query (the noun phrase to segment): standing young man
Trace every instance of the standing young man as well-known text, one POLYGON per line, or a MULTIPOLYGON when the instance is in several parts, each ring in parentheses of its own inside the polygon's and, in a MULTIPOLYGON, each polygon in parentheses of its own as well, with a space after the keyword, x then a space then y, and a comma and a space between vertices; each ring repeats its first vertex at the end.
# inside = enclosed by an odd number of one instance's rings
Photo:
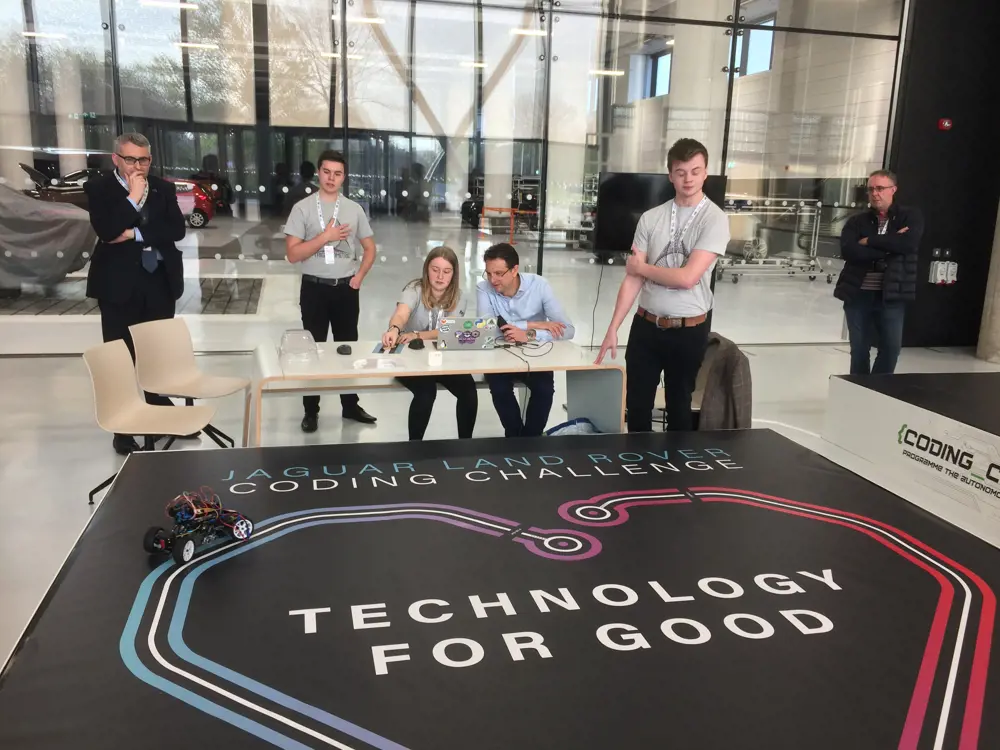
MULTIPOLYGON (((368 220, 361 206, 342 195, 340 191, 346 176, 346 160, 340 152, 326 151, 319 156, 319 191, 297 202, 292 208, 285 226, 287 259, 301 269, 300 307, 303 326, 319 343, 327 340, 328 331, 332 330, 334 341, 357 341, 360 309, 359 290, 374 262, 376 247, 368 220), (360 243, 363 253, 359 265, 357 247, 360 243)), ((343 417, 367 424, 375 423, 376 419, 361 408, 357 394, 343 394, 341 398, 343 417)), ((305 433, 315 432, 318 426, 320 396, 304 396, 303 401, 305 414, 300 427, 305 433)))
MULTIPOLYGON (((498 243, 484 252, 484 280, 477 285, 477 313, 479 317, 502 317, 506 323, 501 328, 507 343, 524 345, 530 342, 550 342, 556 340, 572 340, 576 330, 555 296, 547 280, 537 274, 519 272, 519 254, 509 243, 498 243)), ((494 405, 505 431, 505 437, 540 436, 546 427, 554 396, 554 377, 551 371, 533 371, 522 373, 498 373, 486 375, 494 405), (530 395, 524 417, 514 394, 514 380, 520 380, 526 384, 530 395)))
POLYGON ((894 372, 901 347, 906 302, 916 298, 918 250, 924 229, 924 219, 918 209, 896 205, 897 182, 894 173, 880 169, 870 175, 868 182, 871 209, 852 216, 844 226, 841 236, 842 256, 845 263, 834 292, 835 297, 843 301, 850 342, 852 375, 890 374, 894 372), (877 334, 877 356, 872 366, 870 352, 874 342, 872 334, 877 334))
POLYGON ((652 414, 656 391, 663 373, 668 426, 669 431, 693 430, 691 399, 708 340, 709 328, 707 316, 712 307, 711 274, 718 257, 724 255, 730 238, 728 218, 702 191, 707 177, 707 149, 694 139, 679 139, 668 152, 668 173, 677 197, 644 213, 640 218, 612 319, 596 360, 598 365, 610 349, 613 359, 617 352, 617 332, 638 296, 640 304, 633 318, 626 352, 627 422, 629 432, 652 431, 652 414))

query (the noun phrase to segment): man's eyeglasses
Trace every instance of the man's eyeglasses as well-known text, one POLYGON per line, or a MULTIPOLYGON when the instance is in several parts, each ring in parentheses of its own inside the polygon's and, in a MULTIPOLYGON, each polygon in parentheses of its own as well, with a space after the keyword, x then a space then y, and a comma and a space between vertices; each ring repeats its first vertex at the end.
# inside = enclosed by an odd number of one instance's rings
POLYGON ((501 279, 511 272, 514 269, 508 268, 507 270, 501 273, 495 273, 491 274, 490 272, 484 271, 483 276, 484 280, 491 281, 497 281, 501 279))
POLYGON ((121 154, 115 154, 129 166, 134 166, 137 164, 141 166, 148 166, 151 162, 151 157, 139 157, 125 156, 121 154))
POLYGON ((887 190, 893 189, 897 186, 892 185, 890 186, 869 186, 867 189, 869 193, 880 194, 887 190))

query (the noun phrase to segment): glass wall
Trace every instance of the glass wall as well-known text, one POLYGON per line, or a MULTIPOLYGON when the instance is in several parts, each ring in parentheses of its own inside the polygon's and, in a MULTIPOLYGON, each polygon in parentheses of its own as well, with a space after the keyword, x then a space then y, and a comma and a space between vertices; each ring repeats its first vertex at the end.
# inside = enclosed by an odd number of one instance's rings
MULTIPOLYGON (((185 204, 192 225, 183 243, 189 277, 251 274, 288 278, 265 285, 263 313, 293 315, 294 271, 283 259, 282 225, 293 202, 311 189, 309 166, 326 147, 348 155, 348 194, 368 210, 379 248, 378 283, 386 295, 419 272, 416 266, 429 247, 447 242, 465 259, 464 284, 470 287, 480 277, 482 249, 498 240, 515 242, 525 269, 544 273, 564 299, 586 343, 603 335, 623 271, 619 255, 597 241, 598 193, 608 174, 664 174, 667 150, 678 137, 697 137, 708 149, 710 173, 726 179, 723 195, 734 239, 717 273, 715 329, 741 343, 842 340, 842 318, 826 280, 839 272, 837 236, 846 217, 863 205, 865 176, 884 163, 903 1, 897 0, 545 0, 20 0, 0 4, 0 182, 43 199, 63 200, 55 191, 110 165, 111 141, 121 130, 139 130, 153 142, 154 171, 211 204, 200 216, 197 200, 185 204)), ((362 332, 381 331, 389 310, 363 311, 362 332)))

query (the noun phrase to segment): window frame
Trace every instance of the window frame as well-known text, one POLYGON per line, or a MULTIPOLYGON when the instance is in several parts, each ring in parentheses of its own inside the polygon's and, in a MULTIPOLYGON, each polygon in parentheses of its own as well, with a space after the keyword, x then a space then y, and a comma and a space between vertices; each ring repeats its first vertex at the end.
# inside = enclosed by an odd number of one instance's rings
POLYGON ((773 70, 774 52, 774 28, 777 23, 777 13, 772 13, 755 20, 752 28, 746 28, 742 30, 742 35, 738 37, 736 43, 740 44, 739 57, 734 73, 736 77, 744 77, 748 75, 755 75, 773 70), (766 30, 758 27, 770 24, 771 29, 767 31, 771 36, 771 41, 767 68, 750 73, 746 72, 749 60, 751 34, 755 31, 760 32, 766 30))
POLYGON ((670 80, 673 68, 672 62, 673 48, 669 46, 667 49, 658 53, 649 56, 649 71, 647 93, 646 98, 652 98, 669 95, 670 91, 670 80), (671 57, 670 64, 670 73, 668 74, 667 89, 663 94, 657 94, 657 83, 659 63, 662 57, 671 57))

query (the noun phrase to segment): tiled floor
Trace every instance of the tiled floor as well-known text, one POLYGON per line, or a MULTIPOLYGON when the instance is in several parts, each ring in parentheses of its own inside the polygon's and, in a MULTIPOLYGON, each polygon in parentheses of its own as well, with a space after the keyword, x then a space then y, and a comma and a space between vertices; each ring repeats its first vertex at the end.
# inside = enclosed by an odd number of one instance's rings
MULTIPOLYGON (((176 310, 178 315, 206 315, 213 314, 236 315, 255 315, 258 310, 259 301, 265 282, 264 278, 239 278, 216 276, 204 276, 188 281, 184 294, 176 303, 176 310)), ((19 316, 39 316, 99 315, 97 301, 86 296, 86 279, 77 277, 64 280, 51 290, 26 289, 17 297, 0 297, 0 315, 19 316)))
MULTIPOLYGON (((4 428, 0 433, 0 660, 4 661, 91 514, 86 501, 87 492, 114 471, 121 461, 112 451, 110 438, 101 432, 94 422, 91 386, 80 357, 39 357, 35 358, 0 358, 0 407, 4 428)), ((820 440, 829 375, 847 370, 848 354, 845 346, 784 347, 747 347, 753 376, 755 427, 770 427, 815 450, 829 454, 829 446, 820 440)), ((374 427, 341 422, 336 399, 326 398, 318 433, 306 436, 298 430, 302 404, 294 397, 274 399, 265 416, 265 445, 319 443, 397 441, 406 439, 405 417, 409 402, 406 393, 364 396, 361 403, 380 419, 374 427)), ((904 350, 899 371, 999 371, 1000 366, 983 363, 964 351, 904 350)), ((455 437, 453 398, 444 392, 439 396, 426 439, 443 439, 455 437)), ((249 355, 211 355, 198 360, 206 371, 219 374, 249 374, 249 355)), ((498 436, 503 433, 487 394, 481 393, 476 437, 498 436)), ((231 434, 239 434, 242 411, 238 396, 222 402, 215 424, 231 434)), ((550 424, 561 418, 565 392, 563 379, 557 378, 556 400, 550 424)), ((176 449, 214 448, 207 439, 176 443, 176 449)))

